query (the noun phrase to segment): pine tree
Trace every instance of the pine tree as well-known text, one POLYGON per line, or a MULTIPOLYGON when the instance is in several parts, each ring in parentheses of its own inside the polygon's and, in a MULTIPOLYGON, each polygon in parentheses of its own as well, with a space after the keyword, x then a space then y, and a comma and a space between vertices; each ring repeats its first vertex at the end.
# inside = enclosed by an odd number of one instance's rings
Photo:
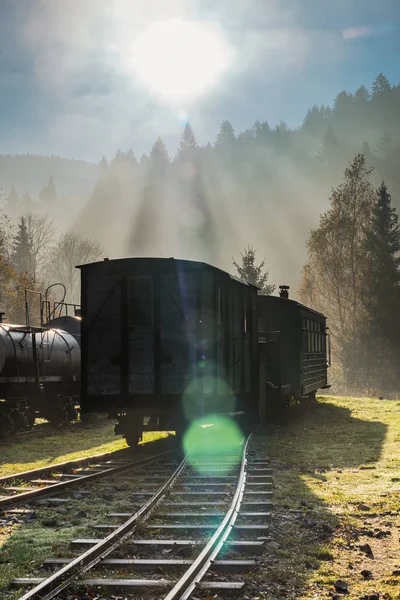
POLYGON ((376 77, 373 83, 372 88, 372 98, 375 99, 384 94, 388 94, 391 90, 391 86, 386 76, 381 73, 376 77))
POLYGON ((192 156, 194 151, 198 148, 198 145, 191 125, 188 122, 185 126, 180 142, 180 146, 178 152, 178 157, 183 157, 192 156))
POLYGON ((20 205, 21 209, 20 210, 25 213, 28 213, 32 211, 33 207, 33 202, 32 198, 28 192, 26 189, 23 195, 20 200, 20 205))
POLYGON ((30 274, 32 265, 32 246, 25 218, 22 216, 18 224, 18 230, 13 240, 12 249, 12 261, 15 268, 18 273, 26 273, 30 274))
POLYGON ((216 138, 215 146, 219 147, 220 146, 225 146, 229 147, 233 145, 236 140, 234 129, 231 123, 227 119, 221 123, 219 131, 216 138))
POLYGON ((370 94, 367 88, 363 85, 361 85, 354 94, 355 100, 357 103, 362 104, 367 103, 370 99, 370 94))
POLYGON ((99 163, 98 162, 97 169, 98 173, 100 177, 104 177, 108 171, 109 165, 107 158, 104 155, 99 163))
POLYGON ((52 174, 48 181, 48 182, 45 186, 41 191, 39 195, 40 200, 45 204, 52 207, 56 203, 57 199, 57 191, 55 185, 52 174))
POLYGON ((400 370, 398 366, 400 357, 400 318, 398 314, 398 307, 400 303, 400 229, 397 212, 391 204, 391 197, 383 180, 376 194, 376 198, 373 208, 371 222, 366 241, 366 251, 369 259, 365 277, 365 303, 370 317, 367 343, 369 350, 368 361, 368 371, 372 373, 381 391, 397 389, 400 379, 400 370))
POLYGON ((160 136, 156 141, 151 150, 149 160, 152 168, 160 172, 164 172, 170 163, 170 160, 166 146, 164 142, 160 136))
POLYGON ((376 146, 376 150, 379 155, 384 159, 390 159, 392 155, 393 151, 393 142, 391 137, 385 132, 383 136, 379 140, 376 146))
POLYGON ((315 104, 307 113, 305 117, 302 125, 302 129, 308 133, 312 135, 318 136, 323 134, 326 129, 327 121, 327 117, 326 110, 324 106, 319 107, 315 104))
POLYGON ((271 128, 268 123, 269 122, 265 121, 261 122, 257 120, 254 124, 253 128, 254 136, 257 141, 264 142, 268 139, 271 133, 271 128))
POLYGON ((324 164, 329 166, 333 165, 337 161, 339 148, 339 140, 335 135, 333 131, 332 125, 329 123, 328 127, 323 139, 321 149, 317 153, 317 159, 324 164))
POLYGON ((284 152, 288 150, 290 145, 290 133, 287 124, 282 119, 279 124, 275 127, 272 133, 273 138, 275 147, 278 152, 284 152))
POLYGON ((233 264, 237 271, 240 278, 249 283, 255 285, 260 288, 259 294, 263 295, 272 295, 275 289, 275 284, 268 284, 269 271, 264 269, 265 259, 257 266, 255 262, 256 252, 252 245, 248 244, 245 248, 243 254, 241 254, 241 264, 239 264, 233 259, 233 264))
POLYGON ((7 198, 7 204, 8 208, 10 211, 15 213, 19 208, 20 199, 16 191, 14 184, 12 184, 9 192, 7 198))

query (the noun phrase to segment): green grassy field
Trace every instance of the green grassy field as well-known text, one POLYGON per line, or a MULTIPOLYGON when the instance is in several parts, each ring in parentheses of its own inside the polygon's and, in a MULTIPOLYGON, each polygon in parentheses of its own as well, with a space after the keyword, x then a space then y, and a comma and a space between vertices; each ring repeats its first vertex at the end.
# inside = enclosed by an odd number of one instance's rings
POLYGON ((335 592, 334 583, 339 578, 348 584, 349 598, 363 598, 374 592, 380 593, 380 598, 400 599, 400 402, 360 398, 323 397, 316 405, 292 414, 286 423, 269 428, 267 435, 257 436, 256 443, 261 444, 271 459, 274 470, 276 511, 271 523, 273 541, 263 563, 263 569, 256 577, 259 587, 268 590, 261 598, 323 598, 335 592), (370 544, 372 555, 359 548, 366 544, 370 544), (371 571, 371 580, 364 577, 361 571, 371 571))
MULTIPOLYGON (((400 402, 360 398, 322 397, 316 405, 290 411, 284 423, 270 425, 262 434, 254 435, 254 442, 270 459, 274 469, 275 505, 271 521, 271 538, 261 559, 260 568, 246 577, 248 588, 245 595, 252 599, 276 600, 280 598, 317 600, 335 596, 334 582, 339 578, 348 584, 348 600, 364 598, 376 591, 382 600, 400 600, 400 552, 400 402), (369 543, 372 554, 360 549, 369 543), (371 571, 371 578, 365 579, 362 571, 371 571)), ((23 438, 14 445, 2 444, 2 474, 125 447, 124 441, 114 437, 112 423, 99 421, 89 426, 75 425, 60 432, 23 438)), ((70 520, 55 530, 44 525, 46 514, 41 512, 40 518, 22 526, 17 524, 0 528, 0 589, 15 576, 25 574, 39 566, 43 558, 54 552, 64 554, 71 538, 88 533, 86 519, 70 520)), ((100 501, 96 508, 100 513, 105 511, 100 501)), ((12 598, 4 590, 0 598, 12 598)), ((52 517, 53 511, 46 509, 52 517)))
MULTIPOLYGON (((44 428, 12 437, 0 443, 0 477, 31 469, 47 466, 53 464, 87 456, 109 452, 127 448, 125 440, 120 436, 114 436, 114 422, 98 417, 92 417, 89 423, 76 422, 63 428, 44 428)), ((142 441, 147 442, 160 437, 159 433, 146 432, 142 441)))

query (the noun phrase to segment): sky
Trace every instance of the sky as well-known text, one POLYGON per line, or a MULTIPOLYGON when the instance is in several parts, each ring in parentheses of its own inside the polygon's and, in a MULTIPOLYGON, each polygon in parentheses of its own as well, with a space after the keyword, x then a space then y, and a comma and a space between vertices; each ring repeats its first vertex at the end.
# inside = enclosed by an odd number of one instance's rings
POLYGON ((131 148, 138 156, 149 151, 157 136, 163 137, 172 156, 176 150, 184 123, 189 120, 200 144, 214 139, 222 120, 229 119, 237 132, 250 128, 257 119, 266 120, 274 127, 282 118, 291 128, 301 125, 306 111, 314 104, 331 104, 342 88, 353 92, 362 84, 369 86, 380 71, 394 84, 400 83, 400 0, 216 0, 0 0, 0 152, 54 154, 96 161, 104 154, 112 158, 116 151, 131 148), (187 43, 187 52, 179 49, 187 43))

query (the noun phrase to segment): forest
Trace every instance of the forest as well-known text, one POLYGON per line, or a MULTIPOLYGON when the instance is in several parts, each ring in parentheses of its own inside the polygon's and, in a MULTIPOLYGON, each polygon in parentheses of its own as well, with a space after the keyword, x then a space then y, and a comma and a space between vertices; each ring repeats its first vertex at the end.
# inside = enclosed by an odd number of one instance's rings
POLYGON ((337 367, 334 376, 335 388, 366 393, 371 388, 374 370, 381 372, 380 385, 389 394, 398 383, 396 342, 389 334, 388 313, 394 305, 381 304, 381 293, 385 288, 397 302, 398 245, 397 211, 400 207, 400 85, 392 85, 381 72, 369 87, 363 85, 353 92, 341 91, 330 106, 311 106, 299 128, 289 129, 284 120, 274 126, 268 123, 268 107, 251 128, 237 133, 229 120, 223 121, 214 141, 199 146, 194 127, 187 122, 175 153, 168 150, 160 134, 147 155, 136 156, 132 149, 118 150, 113 158, 102 157, 97 166, 65 158, 68 176, 62 175, 63 158, 26 156, 0 156, 0 184, 4 190, 0 237, 1 306, 10 316, 21 317, 20 292, 26 286, 43 289, 56 278, 66 286, 70 301, 79 300, 79 280, 74 265, 99 258, 142 255, 171 256, 202 260, 231 271, 244 246, 250 242, 266 262, 271 284, 290 284, 293 298, 299 285, 297 298, 327 314, 330 324, 337 367), (386 274, 364 267, 377 253, 379 226, 389 239, 383 251, 386 274), (373 318, 379 306, 383 319, 379 326, 373 318), (385 362, 389 345, 392 358, 385 362), (367 352, 365 340, 371 341, 367 352))

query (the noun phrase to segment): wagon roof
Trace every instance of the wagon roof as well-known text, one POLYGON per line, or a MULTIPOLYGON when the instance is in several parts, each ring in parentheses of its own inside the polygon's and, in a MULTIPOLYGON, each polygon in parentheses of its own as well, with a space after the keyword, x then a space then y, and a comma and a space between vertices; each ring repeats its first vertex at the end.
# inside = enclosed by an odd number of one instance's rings
POLYGON ((279 302, 280 303, 285 302, 294 309, 301 309, 318 316, 326 319, 326 316, 322 313, 315 310, 293 299, 283 298, 279 296, 265 295, 259 295, 258 298, 263 298, 268 299, 268 302, 279 302))
POLYGON ((77 265, 76 268, 83 269, 90 267, 107 264, 108 263, 124 263, 130 261, 142 260, 162 262, 172 261, 186 265, 195 265, 200 266, 214 270, 224 274, 231 279, 240 283, 256 289, 261 289, 256 286, 227 272, 220 268, 201 261, 197 261, 184 259, 177 259, 173 257, 168 258, 156 257, 125 257, 127 258, 109 259, 105 259, 102 261, 88 263, 81 265, 77 265))

